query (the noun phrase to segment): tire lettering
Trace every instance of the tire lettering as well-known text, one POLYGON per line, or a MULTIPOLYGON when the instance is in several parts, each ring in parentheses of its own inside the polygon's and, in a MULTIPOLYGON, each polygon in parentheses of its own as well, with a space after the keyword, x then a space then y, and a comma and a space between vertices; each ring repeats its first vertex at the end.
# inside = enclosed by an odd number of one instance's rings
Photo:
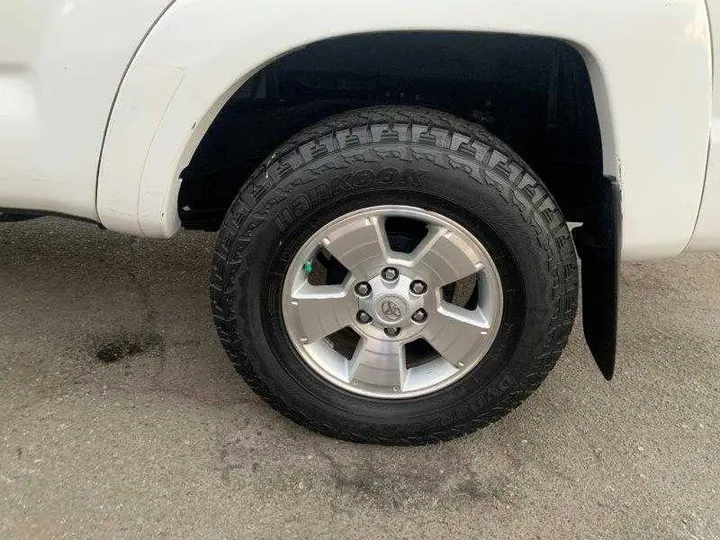
POLYGON ((386 187, 394 185, 417 188, 421 187, 421 179, 426 175, 425 171, 406 169, 401 172, 399 169, 389 167, 382 169, 376 173, 368 169, 364 169, 350 174, 346 174, 334 177, 325 182, 316 183, 307 193, 299 195, 281 209, 274 221, 279 230, 283 231, 295 220, 301 216, 313 206, 324 203, 335 194, 375 187, 386 187))

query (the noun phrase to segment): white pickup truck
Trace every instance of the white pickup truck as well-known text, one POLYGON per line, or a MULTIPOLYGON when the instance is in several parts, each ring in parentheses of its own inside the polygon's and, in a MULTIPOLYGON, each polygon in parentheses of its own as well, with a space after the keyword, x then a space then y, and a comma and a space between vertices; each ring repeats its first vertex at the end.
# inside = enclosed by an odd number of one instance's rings
POLYGON ((451 438, 493 422, 516 406, 540 384, 563 350, 575 318, 581 282, 585 337, 602 373, 609 379, 614 369, 619 260, 676 256, 686 250, 720 250, 720 99, 718 39, 720 0, 465 0, 267 1, 217 0, 7 0, 0 3, 0 221, 54 214, 88 220, 113 231, 168 238, 182 227, 219 231, 209 287, 219 338, 239 373, 271 406, 296 421, 327 435, 363 442, 418 444, 451 438))

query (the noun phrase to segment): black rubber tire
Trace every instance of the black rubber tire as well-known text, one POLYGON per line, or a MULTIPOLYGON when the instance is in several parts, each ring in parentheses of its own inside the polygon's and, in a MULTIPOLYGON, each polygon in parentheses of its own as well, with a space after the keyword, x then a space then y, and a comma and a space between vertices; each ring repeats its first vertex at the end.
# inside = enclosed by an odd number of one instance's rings
POLYGON ((482 127, 441 112, 418 107, 380 106, 343 113, 302 131, 278 149, 257 169, 230 207, 221 228, 212 265, 211 288, 212 307, 219 337, 238 372, 271 406, 294 421, 326 435, 352 441, 389 444, 423 444, 449 439, 475 430, 501 418, 535 390, 554 365, 567 342, 577 308, 578 276, 575 249, 565 220, 548 190, 521 158, 482 127), (492 256, 502 279, 504 308, 501 329, 485 358, 466 377, 432 394, 403 400, 382 400, 354 394, 327 383, 303 362, 290 342, 281 315, 282 284, 291 259, 304 241, 324 224, 352 210, 379 204, 408 204, 448 215, 478 237, 492 256))

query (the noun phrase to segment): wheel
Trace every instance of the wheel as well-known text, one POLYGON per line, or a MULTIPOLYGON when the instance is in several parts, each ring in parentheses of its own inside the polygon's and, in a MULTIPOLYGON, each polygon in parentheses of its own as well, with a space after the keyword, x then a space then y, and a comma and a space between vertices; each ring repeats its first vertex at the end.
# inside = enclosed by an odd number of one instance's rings
POLYGON ((546 188, 520 157, 481 127, 444 113, 423 108, 382 106, 344 113, 302 131, 272 154, 247 182, 226 215, 219 234, 212 267, 211 300, 219 337, 238 372, 270 405, 294 421, 330 436, 353 441, 389 444, 423 444, 452 438, 496 421, 526 398, 550 372, 566 343, 576 313, 578 281, 575 250, 563 216, 546 188))

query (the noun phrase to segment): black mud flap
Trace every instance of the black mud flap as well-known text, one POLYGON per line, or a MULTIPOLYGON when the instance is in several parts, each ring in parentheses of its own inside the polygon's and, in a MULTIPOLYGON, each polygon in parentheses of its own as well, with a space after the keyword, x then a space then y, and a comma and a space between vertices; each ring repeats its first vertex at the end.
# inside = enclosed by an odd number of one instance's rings
POLYGON ((592 207, 582 226, 574 230, 574 238, 581 260, 583 330, 588 346, 603 376, 609 381, 614 374, 617 339, 619 270, 621 241, 621 196, 619 184, 615 178, 608 177, 606 182, 598 183, 596 190, 591 195, 592 207))

